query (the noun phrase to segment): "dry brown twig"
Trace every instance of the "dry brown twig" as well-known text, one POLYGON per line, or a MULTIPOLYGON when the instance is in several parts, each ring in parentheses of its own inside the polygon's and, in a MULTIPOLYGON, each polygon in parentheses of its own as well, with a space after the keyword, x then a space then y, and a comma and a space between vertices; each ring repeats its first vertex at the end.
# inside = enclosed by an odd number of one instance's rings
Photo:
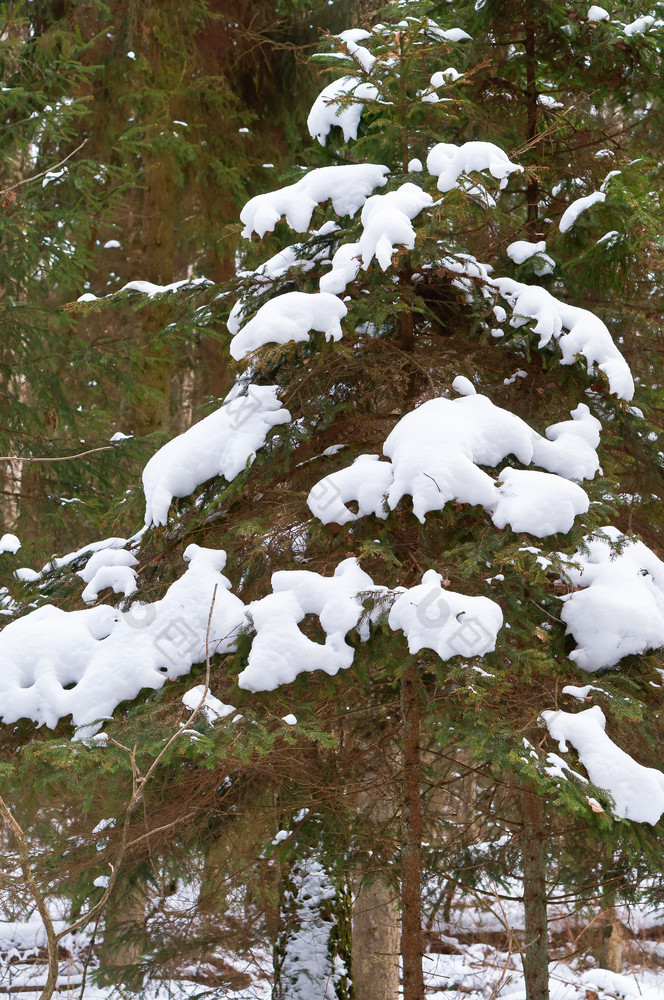
POLYGON ((34 877, 30 862, 30 844, 25 832, 0 795, 0 813, 16 839, 23 878, 37 908, 45 930, 47 940, 48 970, 47 979, 38 1000, 51 1000, 57 984, 59 969, 58 946, 63 937, 76 931, 102 915, 111 895, 127 851, 136 841, 129 839, 130 821, 148 783, 154 775, 169 749, 180 736, 186 733, 201 712, 208 694, 211 673, 209 638, 218 585, 215 584, 208 616, 205 644, 206 670, 204 690, 200 700, 184 723, 171 735, 143 775, 136 760, 137 744, 132 749, 111 738, 107 741, 128 754, 132 773, 132 792, 124 813, 121 839, 114 862, 110 864, 111 872, 108 882, 100 899, 86 912, 59 932, 56 932, 47 904, 45 895, 34 877))

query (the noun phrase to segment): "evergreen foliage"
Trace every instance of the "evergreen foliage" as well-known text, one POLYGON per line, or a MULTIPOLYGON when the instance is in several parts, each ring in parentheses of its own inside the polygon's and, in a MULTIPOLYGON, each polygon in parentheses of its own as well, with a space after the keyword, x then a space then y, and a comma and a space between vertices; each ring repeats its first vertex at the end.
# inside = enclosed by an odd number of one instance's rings
MULTIPOLYGON (((106 582, 96 603, 116 609, 120 627, 147 629, 184 570, 228 554, 205 570, 206 632, 184 620, 198 646, 193 666, 171 635, 159 678, 96 725, 88 718, 74 740, 65 712, 54 730, 35 729, 30 711, 15 714, 0 733, 0 790, 31 837, 33 876, 78 919, 103 896, 98 873, 108 863, 156 904, 121 935, 118 892, 107 901, 107 952, 141 941, 130 962, 106 955, 104 977, 135 989, 211 952, 219 936, 241 955, 260 942, 275 944, 277 998, 350 997, 349 880, 380 879, 401 889, 405 1000, 422 1000, 423 921, 432 928, 458 888, 482 895, 490 883, 508 893, 516 874, 526 883, 525 977, 529 1000, 546 997, 545 877, 554 896, 604 907, 660 891, 659 822, 632 822, 607 785, 587 781, 581 747, 561 759, 541 712, 602 706, 611 740, 642 765, 652 765, 661 745, 658 648, 645 639, 613 669, 588 678, 568 655, 582 642, 564 615, 582 590, 573 574, 610 523, 629 535, 608 545, 615 563, 638 535, 656 554, 661 543, 660 361, 657 350, 662 225, 652 136, 660 136, 661 23, 626 31, 641 12, 633 3, 615 5, 610 21, 589 22, 586 3, 433 3, 392 3, 373 27, 324 37, 320 83, 353 78, 314 106, 309 128, 319 145, 281 175, 281 186, 299 185, 284 211, 277 193, 248 203, 234 254, 238 273, 226 281, 232 254, 215 246, 232 208, 253 193, 257 172, 235 127, 252 104, 259 150, 281 105, 257 84, 258 66, 237 77, 216 65, 206 31, 229 32, 226 12, 202 1, 188 11, 146 3, 141 24, 126 21, 114 36, 83 32, 79 16, 46 22, 34 39, 21 21, 6 32, 8 192, 26 150, 39 145, 30 176, 88 140, 45 189, 30 181, 6 206, 7 241, 27 254, 6 255, 7 359, 1 370, 13 414, 3 426, 8 454, 33 452, 45 440, 38 418, 61 367, 82 385, 101 330, 118 321, 99 361, 100 421, 144 409, 140 433, 154 445, 174 429, 170 411, 175 371, 204 365, 203 338, 225 357, 196 398, 224 396, 239 467, 184 489, 161 451, 162 477, 174 498, 166 518, 113 548, 133 554, 133 591, 106 582), (471 496, 459 472, 448 502, 435 463, 470 461, 477 474, 513 483, 523 464, 511 444, 495 462, 486 457, 498 421, 542 434, 574 411, 576 427, 602 426, 597 475, 569 473, 577 435, 559 458, 565 484, 580 479, 590 502, 563 527, 554 493, 527 529, 471 496), (115 227, 136 250, 121 267, 154 257, 156 270, 139 276, 160 286, 204 272, 212 281, 169 289, 123 288, 130 272, 111 275, 100 299, 57 311, 87 283, 99 294, 101 266, 89 247, 115 227), (520 282, 551 310, 588 309, 603 321, 614 342, 591 337, 561 361, 562 338, 518 301, 520 282), (314 169, 340 170, 375 164, 372 202, 355 188, 327 188, 302 222, 314 169), (402 452, 406 488, 373 498, 342 483, 397 467, 398 432, 421 421, 402 452), (269 387, 289 417, 271 424, 258 448, 239 444, 269 387), (332 934, 316 976, 302 986, 304 910, 311 929, 332 934), (240 627, 222 636, 211 627, 228 583, 247 610, 240 627), (477 460, 462 434, 476 391, 501 408, 482 421, 477 460), (454 413, 437 456, 422 420, 435 400, 454 413), (31 52, 46 41, 63 54, 40 72, 47 83, 21 82, 31 52), (368 581, 321 610, 317 595, 352 569, 368 581), (494 637, 483 611, 466 630, 456 599, 503 613, 494 637), (184 882, 194 896, 188 928, 167 901, 184 882), (636 376, 638 408, 633 405, 613 345, 618 344, 636 376), (109 107, 122 109, 106 134, 88 124, 109 107), (133 42, 132 72, 118 72, 117 52, 133 42), (321 303, 321 318, 299 327, 304 303, 321 303), (416 590, 431 569, 439 581, 428 598, 416 590), (323 908, 315 911, 306 879, 316 881, 323 908), (116 388, 140 371, 140 393, 116 388), (439 643, 437 638, 453 612, 459 625, 439 643), (539 247, 517 263, 519 240, 539 247), (349 213, 334 202, 338 191, 356 204, 349 213), (299 609, 278 600, 298 588, 299 609), (319 645, 297 660, 304 637, 319 645), (339 337, 329 308, 339 303, 339 337), (600 194, 584 211, 577 199, 600 194), (592 683, 581 696, 565 687, 592 683)), ((50 604, 83 613, 80 582, 93 550, 82 548, 34 580, 6 581, 7 627, 50 604)), ((135 533, 142 498, 134 481, 102 519, 104 533, 135 533)), ((64 378, 57 383, 58 445, 73 438, 77 396, 64 378)), ((185 464, 196 469, 200 448, 184 423, 185 464)), ((63 463, 83 491, 96 469, 63 463)), ((116 470, 89 488, 107 498, 116 470)), ((54 491, 42 475, 34 490, 54 491)), ((94 16, 118 15, 112 3, 94 16)))

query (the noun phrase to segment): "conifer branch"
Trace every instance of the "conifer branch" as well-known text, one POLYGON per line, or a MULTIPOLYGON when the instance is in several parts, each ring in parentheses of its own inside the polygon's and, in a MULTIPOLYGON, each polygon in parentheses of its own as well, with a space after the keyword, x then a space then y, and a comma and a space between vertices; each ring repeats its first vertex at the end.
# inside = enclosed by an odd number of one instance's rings
POLYGON ((61 160, 57 163, 32 176, 23 179, 10 186, 0 190, 0 198, 4 197, 11 192, 33 181, 41 178, 59 168, 65 164, 81 150, 87 144, 88 140, 86 137, 77 147, 61 160))

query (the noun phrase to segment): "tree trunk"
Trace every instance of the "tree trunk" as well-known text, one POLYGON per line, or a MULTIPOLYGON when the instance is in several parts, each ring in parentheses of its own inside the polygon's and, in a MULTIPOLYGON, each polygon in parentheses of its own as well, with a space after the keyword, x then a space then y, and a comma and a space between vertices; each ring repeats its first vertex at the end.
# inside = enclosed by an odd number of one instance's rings
POLYGON ((398 899, 393 887, 379 874, 375 879, 357 878, 355 885, 352 931, 353 941, 353 968, 352 972, 354 1000, 397 1000, 399 991, 399 914, 398 899))
POLYGON ((527 1000, 549 1000, 547 913, 545 876, 546 870, 546 840, 542 804, 538 794, 525 790, 521 795, 522 826, 521 843, 523 874, 525 921, 525 934, 523 958, 527 1000))
POLYGON ((623 939, 622 926, 618 917, 614 900, 608 901, 603 900, 600 916, 598 923, 600 935, 599 948, 596 957, 601 968, 607 969, 613 972, 622 973, 623 967, 623 939))
POLYGON ((137 985, 137 967, 141 959, 146 916, 146 887, 143 879, 119 875, 107 908, 103 945, 100 954, 100 982, 109 984, 122 983, 129 985, 137 985))
POLYGON ((420 751, 420 711, 416 669, 411 663, 404 673, 401 690, 403 730, 404 788, 404 831, 402 853, 402 928, 401 949, 403 964, 403 1000, 424 1000, 424 989, 422 967, 423 942, 421 904, 421 816, 420 793, 421 782, 420 751))
MULTIPOLYGON (((529 16, 524 19, 526 68, 526 142, 532 143, 538 132, 538 95, 536 78, 537 60, 535 44, 535 30, 533 20, 529 16)), ((527 208, 526 228, 531 239, 537 235, 540 188, 539 179, 533 175, 528 181, 526 194, 527 208)))

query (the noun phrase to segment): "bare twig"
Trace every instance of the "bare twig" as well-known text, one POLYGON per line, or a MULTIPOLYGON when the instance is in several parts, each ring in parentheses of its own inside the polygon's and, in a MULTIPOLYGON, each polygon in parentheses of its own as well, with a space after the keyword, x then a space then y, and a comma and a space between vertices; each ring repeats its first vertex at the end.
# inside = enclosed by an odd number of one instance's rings
POLYGON ((78 153, 87 143, 89 139, 85 138, 82 143, 60 161, 54 165, 49 167, 42 171, 30 177, 25 178, 6 188, 0 190, 0 197, 3 197, 20 187, 40 178, 64 165, 70 159, 78 153))
POLYGON ((73 455, 54 457, 33 457, 11 456, 0 456, 0 461, 31 462, 56 462, 72 460, 94 453, 109 450, 115 450, 113 445, 106 445, 87 450, 73 455))
POLYGON ((48 975, 42 996, 50 998, 54 992, 57 982, 59 968, 58 957, 58 940, 50 913, 47 906, 45 897, 35 879, 30 866, 30 845, 23 829, 14 816, 0 795, 0 812, 15 837, 17 842, 21 868, 25 882, 34 900, 45 930, 47 941, 48 965, 48 975))
POLYGON ((132 773, 132 792, 124 814, 121 838, 114 861, 110 864, 111 874, 100 899, 84 914, 57 933, 47 906, 45 897, 32 872, 30 865, 30 845, 24 831, 0 795, 0 813, 17 839, 21 868, 25 883, 34 900, 46 931, 49 970, 46 983, 38 1000, 51 1000, 56 987, 59 968, 58 955, 58 946, 61 939, 96 919, 98 924, 112 892, 128 849, 134 844, 144 839, 149 833, 131 841, 129 837, 130 822, 137 805, 141 800, 145 787, 155 773, 164 756, 177 738, 187 731, 202 709, 209 691, 209 684, 211 672, 209 638, 218 585, 215 585, 209 611, 205 638, 206 666, 205 688, 202 697, 185 722, 173 733, 145 773, 141 773, 137 760, 137 744, 130 748, 113 739, 108 739, 110 743, 128 754, 132 773))

